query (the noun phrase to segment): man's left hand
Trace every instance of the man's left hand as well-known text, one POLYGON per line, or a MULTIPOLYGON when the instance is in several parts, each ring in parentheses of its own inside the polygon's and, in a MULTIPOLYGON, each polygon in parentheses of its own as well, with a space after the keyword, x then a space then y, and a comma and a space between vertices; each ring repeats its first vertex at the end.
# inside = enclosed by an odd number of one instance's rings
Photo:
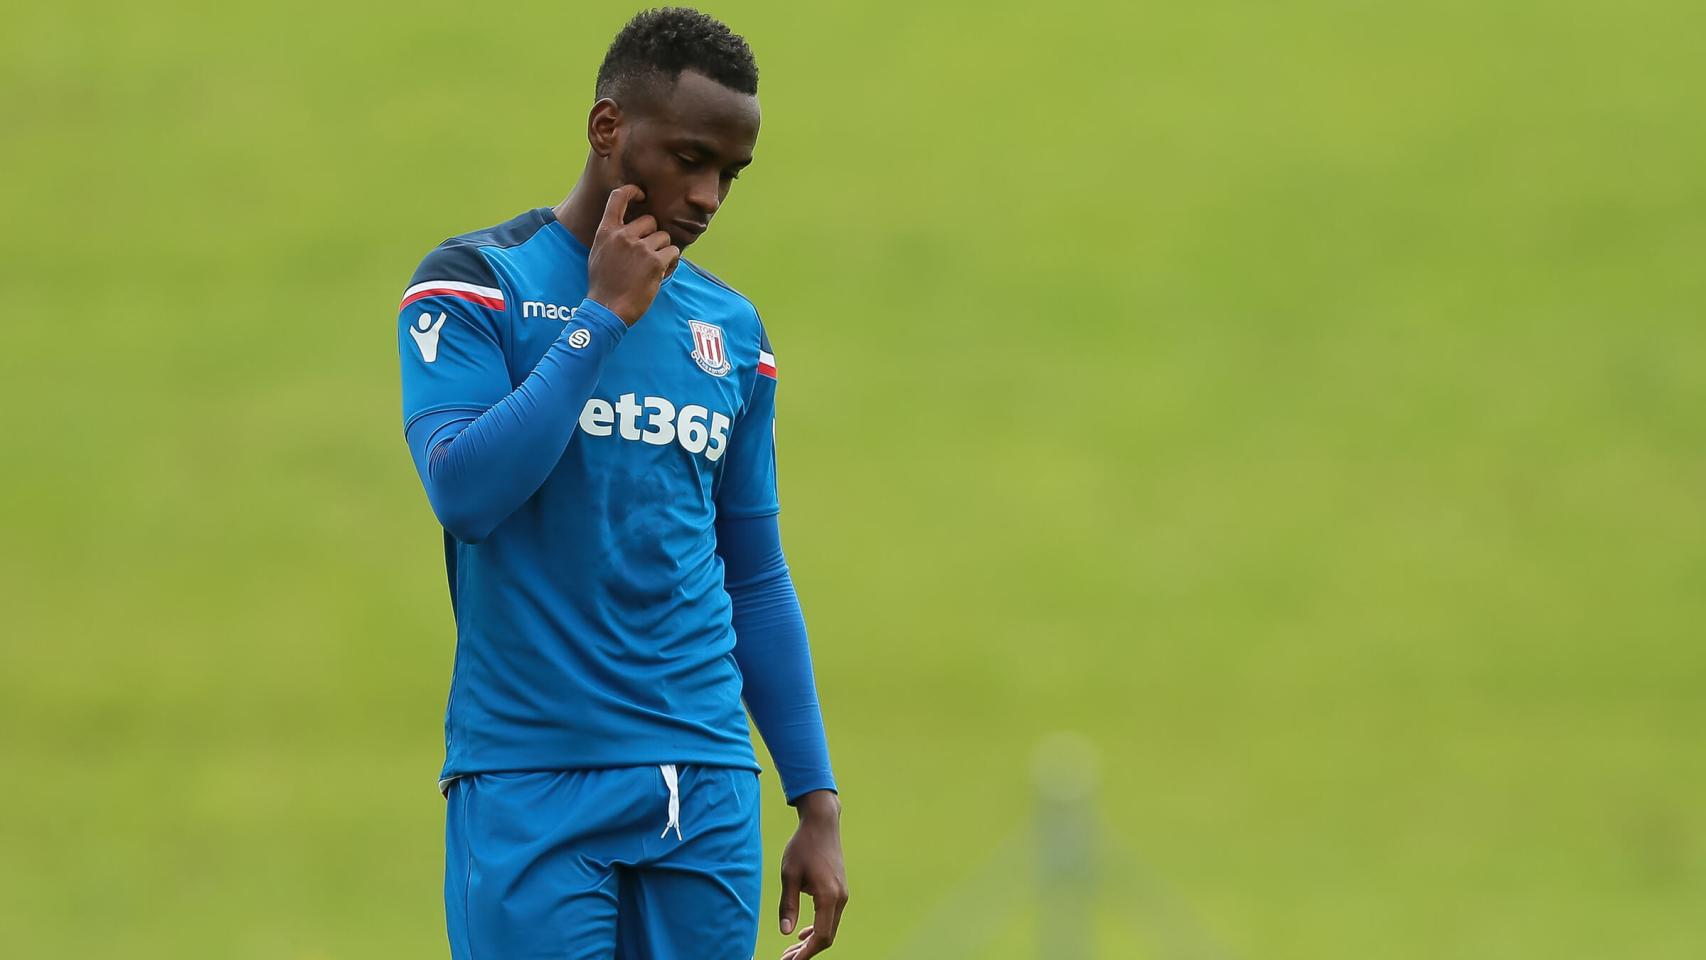
POLYGON ((827 949, 833 944, 841 917, 849 898, 839 830, 840 800, 834 791, 822 790, 806 794, 798 799, 799 826, 784 850, 781 865, 782 896, 780 907, 780 928, 783 935, 793 933, 798 921, 800 896, 803 892, 812 898, 814 912, 813 923, 799 930, 798 937, 801 942, 789 947, 780 960, 805 960, 827 949))

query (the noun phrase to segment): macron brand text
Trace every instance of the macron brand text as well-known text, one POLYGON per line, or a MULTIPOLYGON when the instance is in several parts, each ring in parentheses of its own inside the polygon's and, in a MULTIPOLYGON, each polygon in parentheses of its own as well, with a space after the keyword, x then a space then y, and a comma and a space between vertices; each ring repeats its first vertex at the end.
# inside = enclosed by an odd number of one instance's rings
POLYGON ((522 305, 523 318, 541 317, 546 319, 568 321, 578 307, 571 307, 537 301, 524 301, 522 305))

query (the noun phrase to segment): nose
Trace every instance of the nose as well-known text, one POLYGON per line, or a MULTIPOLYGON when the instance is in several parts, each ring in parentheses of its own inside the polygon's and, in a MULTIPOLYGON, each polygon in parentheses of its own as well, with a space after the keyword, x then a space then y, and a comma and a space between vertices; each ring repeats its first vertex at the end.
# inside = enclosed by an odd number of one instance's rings
POLYGON ((721 200, 720 181, 716 173, 712 172, 709 176, 696 177, 692 182, 686 200, 703 218, 709 219, 720 207, 721 200))

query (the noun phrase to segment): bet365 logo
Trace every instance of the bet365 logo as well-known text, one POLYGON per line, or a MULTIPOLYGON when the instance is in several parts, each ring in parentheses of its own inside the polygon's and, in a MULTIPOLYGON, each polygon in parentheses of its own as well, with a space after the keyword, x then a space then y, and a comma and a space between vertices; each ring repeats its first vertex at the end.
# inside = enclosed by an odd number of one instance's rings
POLYGON ((605 437, 615 434, 626 440, 639 441, 659 446, 678 443, 691 454, 703 454, 712 463, 725 453, 731 420, 727 415, 694 403, 678 408, 666 398, 648 396, 641 400, 632 392, 620 396, 614 404, 596 396, 588 400, 579 419, 579 429, 590 436, 605 437))

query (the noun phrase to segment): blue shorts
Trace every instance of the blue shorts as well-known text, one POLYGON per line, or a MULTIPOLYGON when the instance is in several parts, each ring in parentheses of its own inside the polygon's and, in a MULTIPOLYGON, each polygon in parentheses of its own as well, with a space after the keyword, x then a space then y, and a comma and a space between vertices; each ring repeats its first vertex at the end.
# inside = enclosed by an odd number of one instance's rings
POLYGON ((756 945, 761 875, 760 796, 757 773, 740 767, 654 766, 553 772, 467 775, 448 784, 445 898, 450 947, 453 960, 628 960, 750 960, 756 945))

